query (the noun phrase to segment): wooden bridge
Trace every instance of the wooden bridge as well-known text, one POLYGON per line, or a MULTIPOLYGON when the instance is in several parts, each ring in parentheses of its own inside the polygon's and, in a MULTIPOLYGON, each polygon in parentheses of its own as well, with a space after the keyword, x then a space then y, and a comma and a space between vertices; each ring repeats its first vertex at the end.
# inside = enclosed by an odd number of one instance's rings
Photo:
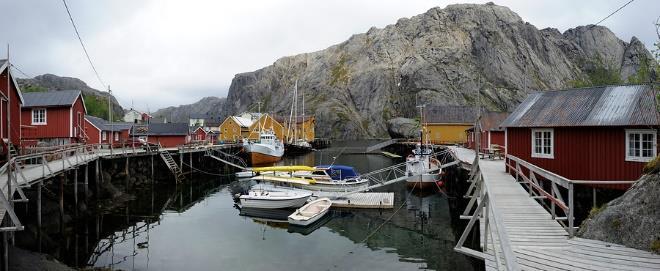
POLYGON ((450 147, 456 158, 471 169, 470 178, 471 185, 467 196, 471 198, 462 218, 470 220, 455 249, 456 251, 485 260, 486 270, 660 270, 660 255, 611 243, 574 237, 575 228, 573 224, 574 210, 573 190, 575 185, 590 182, 570 180, 537 167, 513 156, 506 156, 511 163, 506 165, 504 161, 479 160, 472 150, 455 147, 450 147), (481 236, 480 244, 482 252, 462 246, 466 239, 478 219, 481 236), (546 192, 539 181, 541 177, 551 182, 551 190, 546 192), (547 200, 551 208, 547 211, 538 201, 547 200), (504 170, 508 167, 518 180, 504 170), (568 202, 563 199, 562 194, 568 195, 568 202))

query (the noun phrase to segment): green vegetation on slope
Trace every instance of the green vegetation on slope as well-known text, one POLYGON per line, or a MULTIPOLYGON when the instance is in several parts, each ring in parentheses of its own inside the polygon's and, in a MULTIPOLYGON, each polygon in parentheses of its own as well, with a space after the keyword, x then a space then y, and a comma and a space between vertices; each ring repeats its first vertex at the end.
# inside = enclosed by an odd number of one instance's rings
POLYGON ((623 82, 620 75, 619 71, 604 64, 600 61, 595 61, 595 68, 592 70, 587 72, 587 78, 583 78, 569 81, 570 86, 575 88, 588 87, 594 86, 613 85, 620 84, 623 82))
MULTIPOLYGON (((84 96, 84 100, 87 111, 87 115, 98 117, 103 119, 108 120, 108 98, 104 97, 95 96, 87 95, 89 96, 84 96)), ((113 121, 120 121, 124 117, 119 115, 115 114, 113 116, 113 121)))
POLYGON ((47 88, 35 85, 28 85, 21 88, 21 92, 46 92, 47 90, 47 88))

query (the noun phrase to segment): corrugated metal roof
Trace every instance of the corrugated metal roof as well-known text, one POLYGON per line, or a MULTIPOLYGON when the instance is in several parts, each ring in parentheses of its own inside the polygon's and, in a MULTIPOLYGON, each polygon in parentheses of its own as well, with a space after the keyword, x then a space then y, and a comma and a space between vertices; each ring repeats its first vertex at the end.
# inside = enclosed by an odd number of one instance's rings
MULTIPOLYGON (((0 59, 0 67, 2 67, 6 64, 7 60, 8 59, 0 59)), ((0 72, 3 72, 4 71, 4 67, 3 69, 0 69, 0 72)))
POLYGON ((660 125, 660 118, 656 108, 654 90, 648 85, 628 85, 624 86, 609 86, 574 89, 558 91, 547 91, 530 94, 502 124, 503 127, 548 127, 571 126, 655 126, 660 125))
POLYGON ((238 123, 241 127, 245 128, 249 128, 253 123, 254 122, 250 119, 242 117, 234 116, 232 116, 232 117, 236 123, 238 123))
POLYGON ((509 116, 509 112, 486 112, 486 113, 482 115, 480 122, 481 127, 482 131, 504 131, 503 127, 500 126, 505 119, 509 116))
POLYGON ((463 106, 427 106, 425 110, 425 116, 424 121, 428 123, 442 123, 465 124, 470 124, 474 123, 477 117, 477 110, 475 107, 463 106))
POLYGON ((132 131, 131 129, 131 134, 152 135, 188 135, 189 127, 187 123, 151 123, 147 125, 142 125, 138 127, 146 127, 147 129, 146 133, 140 131, 136 131, 138 126, 133 126, 132 131))
POLYGON ((81 94, 81 90, 58 90, 60 91, 37 92, 32 92, 24 93, 24 102, 23 107, 35 107, 39 106, 48 107, 71 106, 75 101, 80 94, 81 94))
POLYGON ((117 131, 130 130, 133 125, 133 123, 123 122, 114 122, 111 124, 106 120, 94 116, 86 115, 85 118, 86 119, 95 126, 103 131, 117 131))

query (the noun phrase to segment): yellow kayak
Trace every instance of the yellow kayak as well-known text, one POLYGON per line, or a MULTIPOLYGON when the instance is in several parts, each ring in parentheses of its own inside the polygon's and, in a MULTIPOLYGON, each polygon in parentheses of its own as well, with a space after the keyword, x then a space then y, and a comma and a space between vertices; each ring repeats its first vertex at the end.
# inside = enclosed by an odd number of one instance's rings
POLYGON ((272 166, 268 167, 259 167, 250 169, 251 171, 256 172, 264 172, 268 171, 279 172, 283 172, 304 171, 314 171, 315 169, 314 167, 304 166, 272 166))

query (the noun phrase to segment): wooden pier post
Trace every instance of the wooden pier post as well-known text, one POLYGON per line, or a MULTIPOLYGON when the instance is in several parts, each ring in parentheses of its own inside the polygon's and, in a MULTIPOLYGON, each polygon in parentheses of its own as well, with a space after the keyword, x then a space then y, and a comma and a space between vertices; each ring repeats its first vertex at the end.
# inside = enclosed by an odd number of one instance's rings
POLYGON ((574 187, 573 183, 569 183, 569 187, 568 200, 569 204, 568 225, 569 229, 568 232, 571 239, 574 235, 574 187))
POLYGON ((84 191, 85 199, 89 198, 88 197, 88 183, 89 185, 88 178, 89 164, 88 162, 85 166, 84 177, 84 191))
POLYGON ((125 174, 128 175, 129 173, 129 158, 127 155, 126 159, 125 168, 125 174))
POLYGON ((189 166, 190 170, 190 174, 192 177, 193 169, 193 155, 192 151, 189 155, 189 162, 190 160, 189 166))
POLYGON ((78 168, 75 168, 74 171, 74 204, 76 207, 77 210, 78 202, 78 168))
POLYGON ((593 198, 592 207, 597 207, 597 199, 596 188, 594 188, 596 187, 592 188, 592 194, 593 198))
POLYGON ((183 169, 183 153, 180 149, 179 153, 180 165, 180 167, 179 167, 182 171, 183 169))
POLYGON ((151 157, 151 181, 153 185, 154 179, 154 155, 149 156, 151 157))
POLYGON ((59 199, 59 223, 60 233, 63 233, 64 227, 63 228, 64 210, 64 184, 65 178, 64 174, 60 174, 60 180, 59 199))
POLYGON ((38 248, 38 252, 41 252, 41 242, 42 238, 41 234, 42 220, 42 202, 41 204, 42 196, 42 191, 43 181, 38 182, 37 191, 37 230, 38 248))
POLYGON ((8 238, 8 232, 4 231, 6 232, 2 232, 3 246, 3 270, 8 271, 9 271, 8 264, 9 258, 8 253, 9 255, 8 238))

